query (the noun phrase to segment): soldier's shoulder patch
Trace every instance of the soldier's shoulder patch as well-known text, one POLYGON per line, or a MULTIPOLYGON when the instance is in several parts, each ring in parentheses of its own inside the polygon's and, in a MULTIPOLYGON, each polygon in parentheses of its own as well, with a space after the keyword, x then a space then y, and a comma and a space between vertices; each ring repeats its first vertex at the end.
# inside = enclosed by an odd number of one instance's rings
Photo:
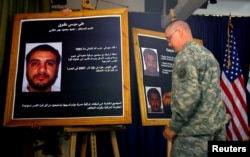
POLYGON ((179 68, 178 75, 179 79, 183 79, 182 80, 187 78, 189 74, 188 69, 184 67, 180 69, 179 68))

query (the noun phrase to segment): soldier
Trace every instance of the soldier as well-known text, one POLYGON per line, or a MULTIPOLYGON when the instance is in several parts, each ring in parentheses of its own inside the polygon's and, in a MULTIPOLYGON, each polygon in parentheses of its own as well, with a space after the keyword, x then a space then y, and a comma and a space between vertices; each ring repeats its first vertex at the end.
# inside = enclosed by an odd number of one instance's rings
MULTIPOLYGON (((173 48, 177 54, 174 65, 172 75, 171 104, 170 104, 172 112, 171 119, 169 126, 166 126, 163 132, 163 136, 168 140, 172 140, 172 144, 171 157, 184 157, 188 156, 207 157, 208 141, 226 141, 226 126, 229 121, 230 117, 227 113, 222 101, 220 87, 220 73, 221 73, 219 64, 212 53, 206 48, 194 40, 192 34, 190 27, 184 20, 174 20, 167 25, 165 29, 165 35, 169 46, 173 48)), ((165 104, 169 101, 163 103, 165 104)))

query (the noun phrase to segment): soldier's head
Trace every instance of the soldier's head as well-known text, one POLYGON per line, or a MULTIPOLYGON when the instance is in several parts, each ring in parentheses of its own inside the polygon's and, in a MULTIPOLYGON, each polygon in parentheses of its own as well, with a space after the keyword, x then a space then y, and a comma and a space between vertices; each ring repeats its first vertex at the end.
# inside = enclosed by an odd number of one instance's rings
POLYGON ((187 42, 193 39, 192 33, 190 27, 188 23, 182 20, 177 20, 179 19, 172 21, 166 26, 165 31, 165 36, 168 43, 168 46, 172 48, 177 52, 181 51, 181 50, 185 44, 187 42))

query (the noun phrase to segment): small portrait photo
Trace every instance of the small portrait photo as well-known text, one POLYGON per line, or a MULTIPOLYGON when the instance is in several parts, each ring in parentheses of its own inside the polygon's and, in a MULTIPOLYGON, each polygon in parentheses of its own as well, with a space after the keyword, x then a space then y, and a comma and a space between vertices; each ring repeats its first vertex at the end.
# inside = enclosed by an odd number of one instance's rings
POLYGON ((23 79, 22 92, 60 92, 61 90, 61 65, 62 47, 62 43, 60 42, 56 42, 50 43, 52 42, 48 43, 26 43, 25 48, 25 55, 24 70, 23 79))
POLYGON ((157 51, 156 49, 141 47, 142 57, 143 59, 143 63, 144 75, 151 76, 159 77, 157 76, 159 76, 159 72, 158 57, 157 51))
POLYGON ((163 104, 162 102, 161 89, 160 87, 156 87, 146 86, 145 89, 146 93, 147 107, 147 112, 150 113, 164 113, 163 104))

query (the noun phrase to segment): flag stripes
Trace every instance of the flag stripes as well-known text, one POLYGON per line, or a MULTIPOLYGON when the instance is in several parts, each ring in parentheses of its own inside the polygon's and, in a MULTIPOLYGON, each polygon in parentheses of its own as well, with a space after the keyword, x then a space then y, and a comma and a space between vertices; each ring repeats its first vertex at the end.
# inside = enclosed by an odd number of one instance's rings
POLYGON ((232 83, 228 80, 223 71, 222 76, 222 80, 220 83, 222 89, 222 98, 224 102, 224 104, 226 104, 227 113, 231 114, 232 119, 230 124, 229 124, 227 132, 229 137, 234 136, 230 139, 233 140, 242 140, 247 137, 247 132, 248 128, 247 127, 247 123, 248 122, 243 119, 247 119, 247 109, 246 100, 244 94, 244 93, 239 92, 242 88, 238 89, 240 83, 241 85, 243 80, 243 79, 242 75, 239 79, 237 79, 232 83))
POLYGON ((227 33, 228 37, 228 41, 226 46, 225 57, 223 61, 223 66, 220 84, 222 91, 222 98, 224 103, 226 107, 227 113, 231 115, 231 119, 229 124, 227 128, 227 135, 230 140, 237 141, 241 141, 247 139, 248 139, 248 131, 249 133, 248 126, 247 106, 246 99, 246 88, 238 56, 235 39, 233 32, 233 25, 231 22, 231 17, 230 17, 228 25, 228 29, 227 33))

